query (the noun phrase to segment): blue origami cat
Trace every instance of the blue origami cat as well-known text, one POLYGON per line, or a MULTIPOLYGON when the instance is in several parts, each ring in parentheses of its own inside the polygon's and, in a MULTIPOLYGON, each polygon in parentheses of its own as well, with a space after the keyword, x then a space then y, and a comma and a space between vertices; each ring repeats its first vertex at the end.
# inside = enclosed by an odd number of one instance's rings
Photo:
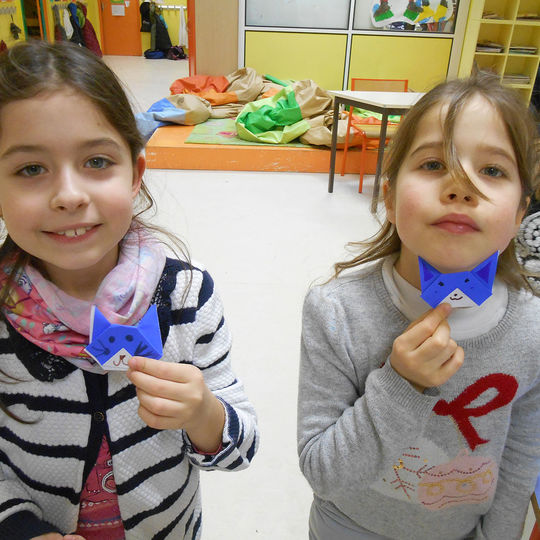
POLYGON ((447 302, 454 307, 467 307, 482 304, 491 294, 497 267, 498 253, 496 252, 470 271, 443 274, 419 257, 419 264, 422 293, 421 297, 433 308, 443 302, 447 302))
POLYGON ((162 358, 163 350, 156 306, 152 305, 136 326, 129 326, 110 323, 95 305, 92 310, 91 321, 90 343, 85 350, 106 370, 128 370, 128 360, 133 356, 141 356, 158 359, 162 358))

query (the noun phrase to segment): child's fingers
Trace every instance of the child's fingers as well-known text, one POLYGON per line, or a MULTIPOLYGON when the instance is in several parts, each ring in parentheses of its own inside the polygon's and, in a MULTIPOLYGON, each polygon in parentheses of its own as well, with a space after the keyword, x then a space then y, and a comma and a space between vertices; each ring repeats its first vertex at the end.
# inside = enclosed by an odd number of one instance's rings
POLYGON ((172 380, 163 379, 140 371, 128 371, 127 375, 131 382, 140 390, 145 392, 150 395, 175 401, 184 401, 186 400, 197 401, 205 386, 204 378, 201 371, 194 366, 189 365, 176 365, 180 368, 188 369, 189 373, 177 377, 173 370, 171 375, 172 380), (178 383, 178 379, 183 380, 178 383))
POLYGON ((453 355, 445 362, 441 365, 437 373, 437 379, 434 383, 434 386, 439 386, 443 384, 447 381, 460 369, 463 364, 464 360, 464 351, 462 347, 456 345, 456 349, 453 355))
POLYGON ((190 364, 182 364, 163 361, 149 358, 134 356, 129 361, 129 368, 128 375, 136 373, 145 374, 155 378, 173 382, 186 383, 191 382, 201 370, 190 364))
POLYGON ((138 356, 134 356, 129 360, 128 365, 130 370, 148 374, 154 377, 166 380, 180 382, 185 382, 182 376, 183 372, 183 364, 174 363, 138 356))
POLYGON ((129 370, 126 375, 132 383, 139 389, 151 395, 157 396, 168 399, 178 399, 178 396, 181 392, 179 388, 183 383, 159 378, 141 371, 135 371, 129 370))
POLYGON ((410 329, 416 326, 423 321, 436 310, 443 313, 448 312, 443 318, 446 318, 451 311, 452 311, 452 307, 447 303, 443 303, 433 308, 428 310, 422 314, 419 318, 414 321, 410 323, 407 329, 410 329))
POLYGON ((430 336, 416 349, 415 354, 422 358, 427 358, 432 363, 436 365, 441 364, 448 360, 454 353, 457 347, 457 343, 452 339, 450 337, 450 327, 447 321, 443 320, 439 325, 431 336, 430 336))
POLYGON ((137 390, 137 396, 139 400, 139 404, 147 410, 160 417, 176 417, 180 414, 180 410, 182 405, 178 399, 170 399, 150 394, 139 388, 137 390))
POLYGON ((184 428, 184 419, 170 416, 161 416, 141 405, 140 404, 138 411, 139 416, 145 424, 152 428, 162 430, 171 429, 175 430, 184 428))
POLYGON ((452 309, 448 304, 444 303, 427 312, 416 321, 415 320, 399 338, 403 337, 405 342, 411 350, 418 348, 423 343, 432 336, 441 323, 446 320, 452 309))

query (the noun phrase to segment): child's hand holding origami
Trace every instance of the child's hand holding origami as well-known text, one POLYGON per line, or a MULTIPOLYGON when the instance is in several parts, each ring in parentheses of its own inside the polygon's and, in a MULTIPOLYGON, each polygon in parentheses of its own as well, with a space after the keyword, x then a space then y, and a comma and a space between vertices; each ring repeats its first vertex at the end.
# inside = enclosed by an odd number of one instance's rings
POLYGON ((143 357, 134 356, 129 361, 129 369, 127 376, 136 387, 140 405, 138 413, 142 420, 149 426, 156 429, 184 429, 198 452, 213 453, 220 447, 225 419, 224 407, 207 386, 200 370, 193 365, 172 363, 143 357))
POLYGON ((415 321, 411 323, 404 333, 397 337, 394 341, 390 359, 393 369, 412 384, 420 392, 429 387, 440 386, 452 377, 460 368, 464 359, 464 351, 450 336, 450 328, 446 319, 452 310, 448 304, 441 304, 434 309, 431 309, 415 321))

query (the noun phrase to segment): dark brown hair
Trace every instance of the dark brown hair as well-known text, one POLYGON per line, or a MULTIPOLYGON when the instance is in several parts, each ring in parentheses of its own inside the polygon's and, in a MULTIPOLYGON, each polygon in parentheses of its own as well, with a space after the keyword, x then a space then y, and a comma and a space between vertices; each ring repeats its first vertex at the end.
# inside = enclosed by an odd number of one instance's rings
MULTIPOLYGON (((419 122, 430 109, 443 104, 448 106, 443 127, 443 149, 448 169, 457 183, 464 185, 479 197, 486 198, 471 182, 465 173, 459 161, 454 144, 454 127, 457 119, 469 101, 475 96, 480 95, 489 102, 499 114, 505 126, 515 153, 521 184, 521 208, 525 209, 534 191, 539 188, 538 149, 536 127, 531 115, 518 94, 512 90, 501 85, 496 75, 486 72, 479 72, 469 78, 453 80, 440 84, 424 95, 403 118, 396 134, 386 155, 383 170, 383 180, 387 185, 390 194, 395 188, 400 168, 416 135, 419 122)), ((362 248, 362 253, 350 260, 334 264, 335 277, 345 270, 367 262, 374 261, 400 251, 401 242, 394 225, 385 219, 377 233, 366 241, 352 242, 348 245, 353 249, 362 248)), ((514 242, 511 242, 499 257, 498 274, 507 284, 517 288, 530 288, 526 272, 516 260, 514 242)))
MULTIPOLYGON (((37 40, 31 40, 17 45, 0 54, 0 108, 9 103, 68 88, 89 99, 100 111, 110 124, 127 143, 134 167, 144 146, 144 141, 138 129, 132 108, 121 83, 109 67, 88 49, 66 42, 49 43, 37 40)), ((8 259, 15 262, 9 265, 10 269, 7 282, 0 293, 0 314, 9 296, 11 287, 26 264, 37 263, 12 240, 4 227, 2 231, 2 243, 0 247, 0 265, 8 259)), ((143 221, 140 215, 154 207, 155 203, 143 180, 136 203, 136 212, 133 217, 133 224, 153 231, 166 238, 166 243, 185 263, 187 268, 191 268, 189 256, 184 244, 175 236, 161 228, 143 221)), ((12 416, 1 403, 1 408, 12 416)))

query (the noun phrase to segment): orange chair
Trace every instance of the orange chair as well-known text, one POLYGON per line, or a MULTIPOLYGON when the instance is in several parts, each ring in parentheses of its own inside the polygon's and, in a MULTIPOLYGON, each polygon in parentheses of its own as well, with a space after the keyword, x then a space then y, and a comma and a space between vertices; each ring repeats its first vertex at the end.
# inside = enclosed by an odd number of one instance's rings
MULTIPOLYGON (((360 119, 354 115, 349 110, 349 116, 342 160, 341 176, 344 176, 351 126, 361 139, 361 162, 359 188, 359 193, 363 192, 362 191, 365 163, 365 153, 367 145, 371 142, 371 146, 378 147, 377 141, 380 135, 380 125, 370 125, 360 122, 360 119)), ((404 92, 408 92, 408 80, 398 79, 373 79, 351 78, 351 90, 372 91, 383 91, 404 92)), ((395 131, 394 127, 389 124, 387 134, 390 138, 395 131)))

